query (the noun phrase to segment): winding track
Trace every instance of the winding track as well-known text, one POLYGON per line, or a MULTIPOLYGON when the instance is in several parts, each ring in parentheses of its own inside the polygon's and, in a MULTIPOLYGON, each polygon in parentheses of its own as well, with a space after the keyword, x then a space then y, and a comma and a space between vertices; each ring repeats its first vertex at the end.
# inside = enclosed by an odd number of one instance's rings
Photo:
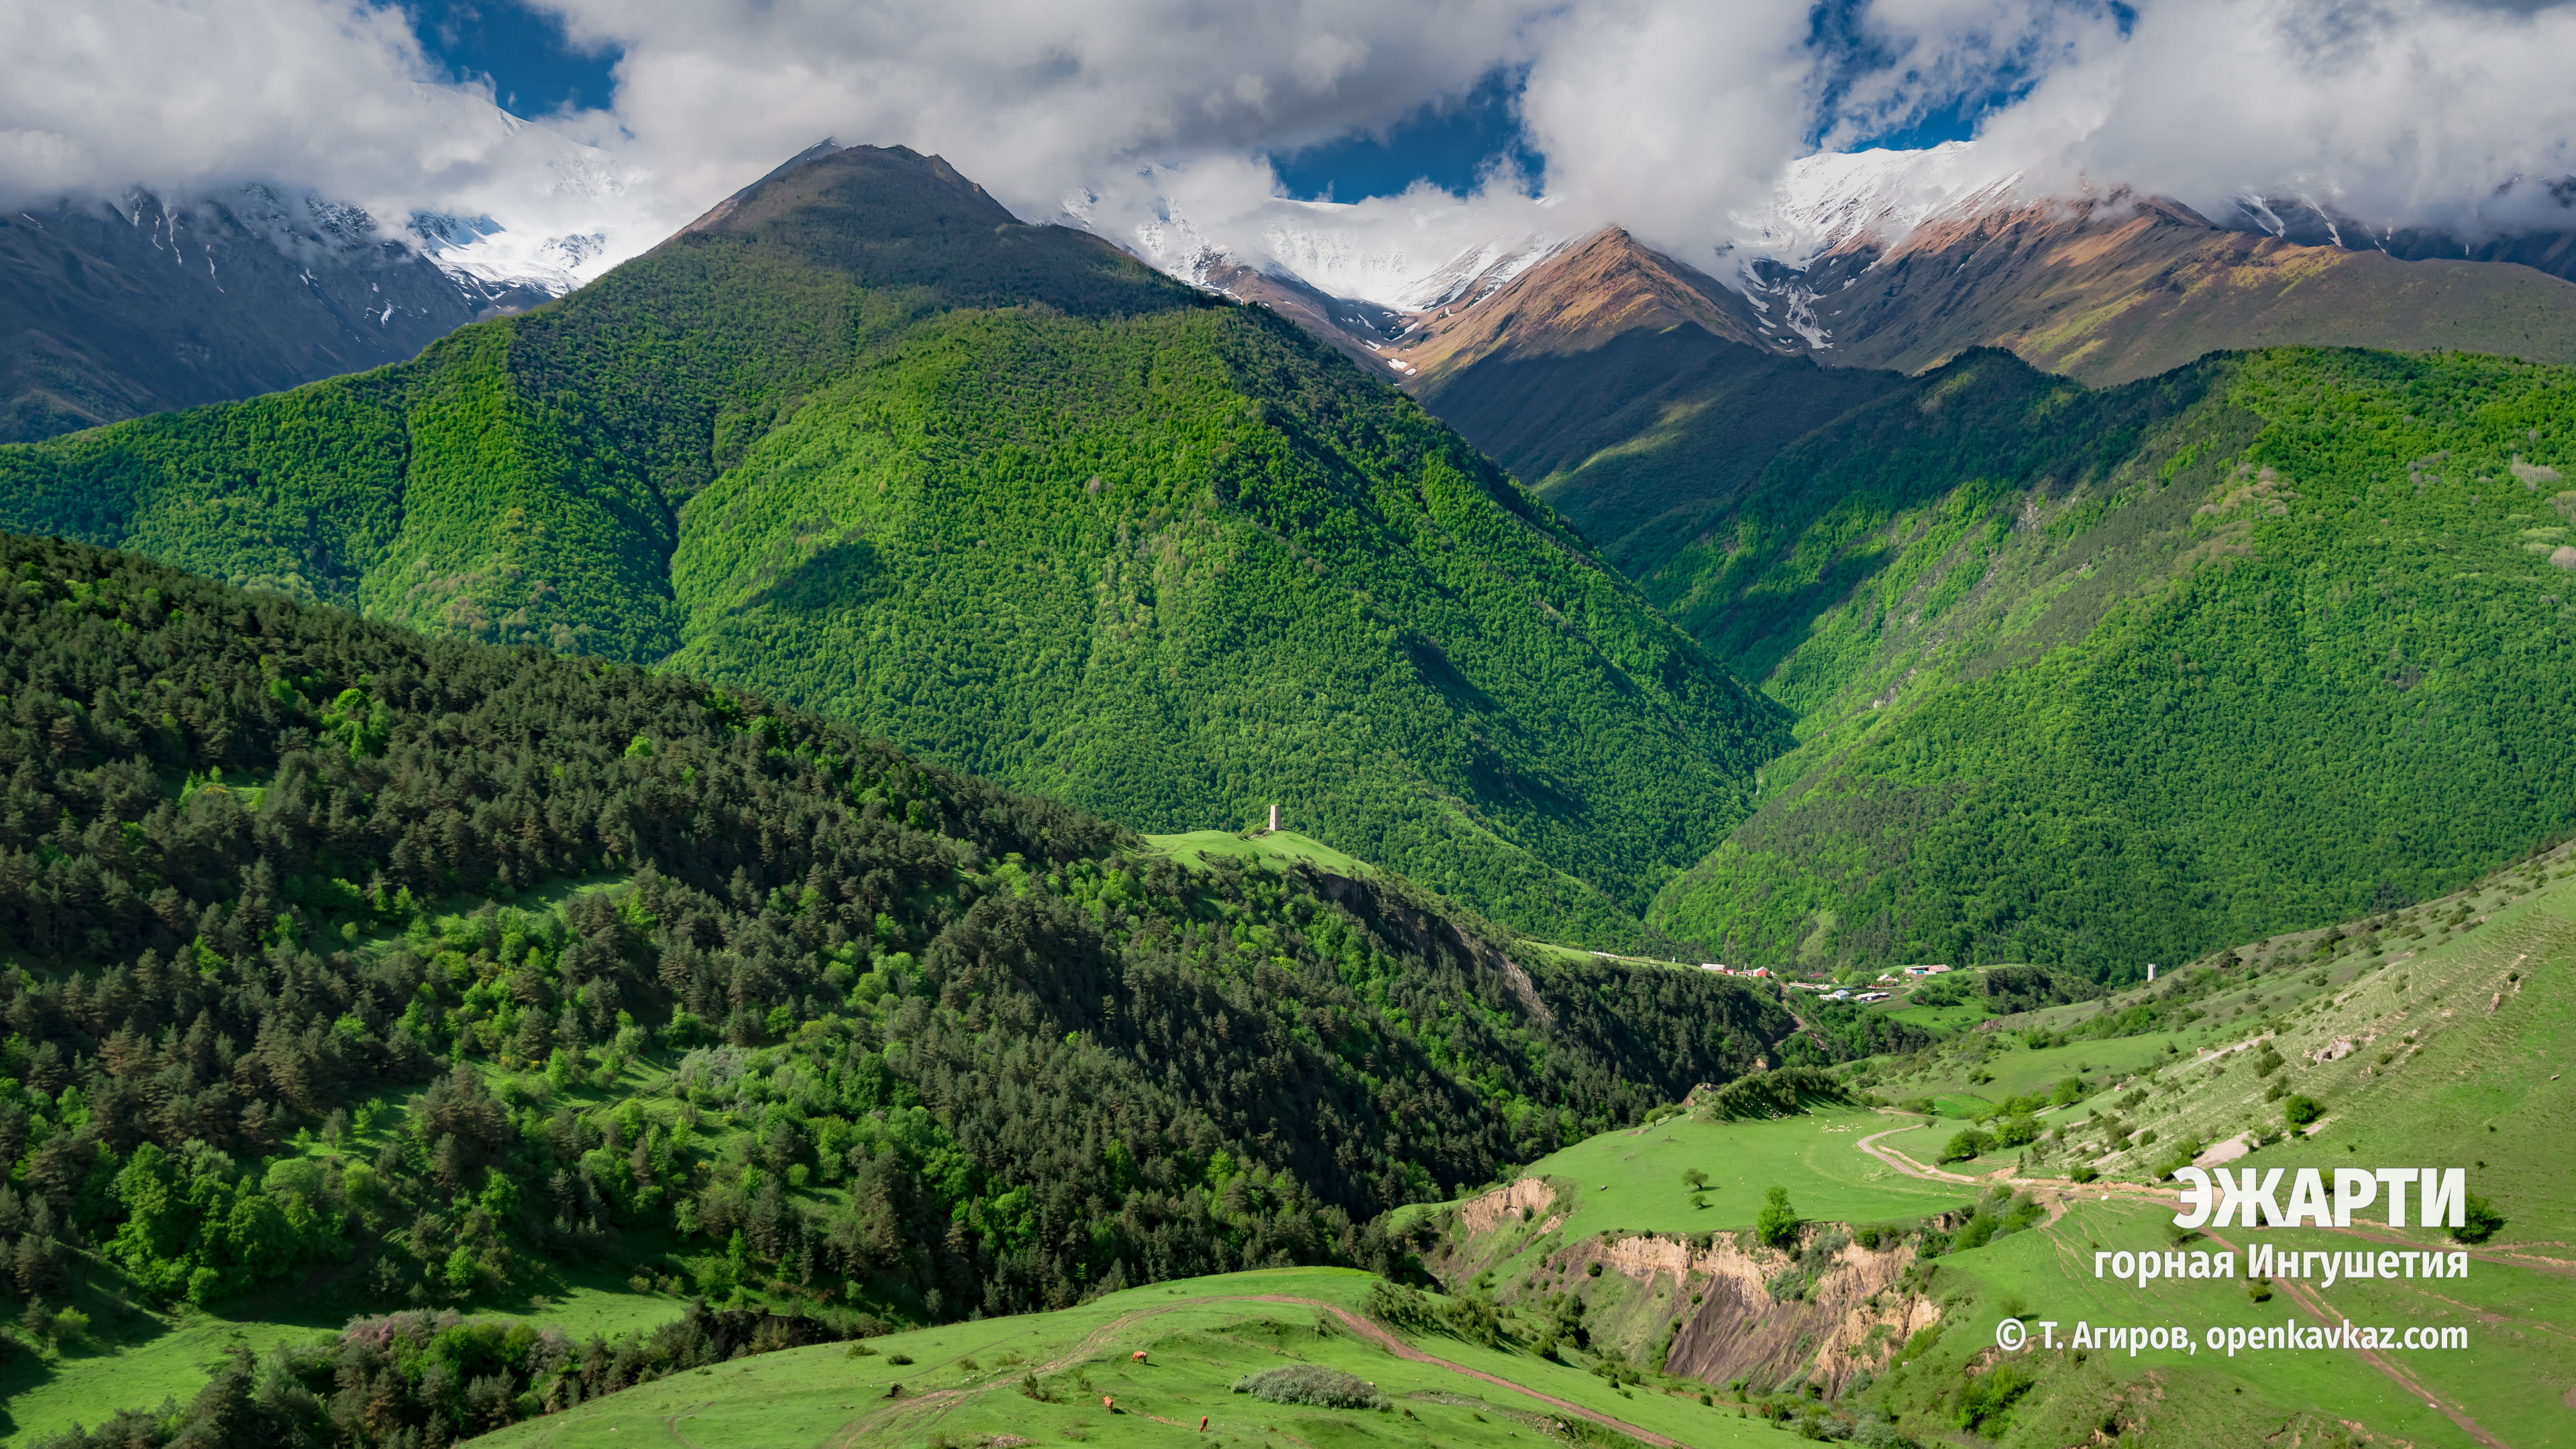
MULTIPOLYGON (((2446 1404, 2375 1349, 2354 1349, 2361 1358, 2425 1406, 2438 1411, 2487 1449, 2511 1448, 2480 1425, 2462 1409, 2446 1404)), ((2016 1187, 2030 1187, 2043 1192, 2077 1197, 2086 1192, 2172 1200, 2177 1195, 2153 1186, 2123 1183, 2077 1184, 2065 1178, 1999 1178, 2016 1187)), ((1912 1128, 1908 1126, 1871 1135, 1857 1144, 1864 1152, 1911 1177, 1960 1184, 1975 1184, 1989 1181, 1927 1167, 1894 1148, 1878 1146, 1880 1139, 1912 1128)), ((2349 1317, 2334 1310, 2321 1293, 2301 1280, 2277 1279, 2276 1284, 2323 1324, 2350 1322, 2349 1317)), ((2242 1252, 2238 1245, 2205 1228, 2206 1236, 2231 1253, 2242 1252)), ((2354 1236, 2371 1236, 2344 1230, 2354 1236)))

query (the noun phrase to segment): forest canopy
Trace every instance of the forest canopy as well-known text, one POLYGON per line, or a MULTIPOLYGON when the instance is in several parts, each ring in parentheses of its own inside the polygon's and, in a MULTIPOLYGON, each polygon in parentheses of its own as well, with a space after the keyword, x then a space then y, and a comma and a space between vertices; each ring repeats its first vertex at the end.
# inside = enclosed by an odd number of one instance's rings
POLYGON ((1278 1262, 1398 1263, 1404 1250, 1369 1225, 1388 1206, 1437 1198, 1778 1056, 1791 1024, 1776 1001, 1694 971, 1510 953, 1491 929, 1401 882, 1175 864, 1113 824, 920 762, 841 723, 637 666, 438 638, 80 545, 0 536, 1 929, 13 963, 0 976, 0 1156, 15 1167, 0 1203, 10 1283, 24 1296, 55 1294, 85 1258, 152 1300, 206 1302, 315 1264, 354 1306, 437 1307, 536 1282, 551 1261, 629 1262, 629 1238, 679 1246, 644 1258, 647 1286, 757 1291, 928 1319, 1065 1304, 1101 1287, 1278 1262))

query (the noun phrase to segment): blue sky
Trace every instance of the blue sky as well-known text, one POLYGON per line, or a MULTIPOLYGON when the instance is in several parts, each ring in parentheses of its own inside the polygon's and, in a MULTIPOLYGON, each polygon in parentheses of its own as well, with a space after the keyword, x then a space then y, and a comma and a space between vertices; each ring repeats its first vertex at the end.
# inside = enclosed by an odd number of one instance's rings
POLYGON ((612 69, 620 55, 613 49, 588 54, 571 46, 559 18, 511 0, 407 0, 403 5, 432 60, 444 66, 455 81, 491 80, 497 103, 515 115, 534 118, 567 109, 605 108, 614 91, 612 69))
MULTIPOLYGON (((1537 186, 1544 183, 1544 160, 1529 147, 1515 107, 1521 75, 1498 69, 1461 98, 1428 104, 1381 135, 1357 134, 1271 158, 1284 190, 1296 199, 1355 201, 1400 193, 1419 179, 1458 194, 1472 190, 1483 168, 1499 159, 1537 186)), ((558 19, 515 0, 406 0, 404 7, 431 58, 461 82, 489 78, 499 104, 515 114, 534 118, 565 109, 605 108, 613 100, 615 49, 587 53, 571 46, 558 19)), ((1978 117, 2013 95, 2000 93, 1920 119, 1903 130, 1862 144, 1919 146, 1971 135, 1978 117)), ((1851 9, 1847 0, 1819 7, 1816 32, 1820 44, 1858 55, 1859 43, 1834 17, 1851 9)))
MULTIPOLYGON (((1545 182, 1545 160, 1531 149, 1516 109, 1522 72, 1497 69, 1462 97, 1431 103, 1379 134, 1360 133, 1270 157, 1285 192, 1297 199, 1355 201, 1400 193, 1419 179, 1458 194, 1472 190, 1482 171, 1499 160, 1539 189, 1545 182)), ((430 57, 458 81, 490 80, 497 102, 515 114, 536 118, 564 110, 606 108, 614 98, 617 50, 582 51, 570 45, 559 19, 520 0, 400 0, 430 57)), ((1863 0, 1819 0, 1812 10, 1809 45, 1825 58, 1810 142, 1831 131, 1853 79, 1900 64, 1867 33, 1863 0)), ((1985 93, 1951 98, 1922 113, 1895 117, 1883 128, 1848 145, 1911 148, 1971 137, 1982 118, 2022 97, 2037 77, 2006 63, 1985 93)), ((2106 0, 2125 30, 2134 14, 2122 0, 2106 0)))
POLYGON ((1517 73, 1492 72, 1462 100, 1426 106, 1379 136, 1357 135, 1271 158, 1284 189, 1296 199, 1353 201, 1400 193, 1420 178, 1443 189, 1461 193, 1472 189, 1482 168, 1498 157, 1519 170, 1533 186, 1543 181, 1544 160, 1530 150, 1513 105, 1520 81, 1517 73))

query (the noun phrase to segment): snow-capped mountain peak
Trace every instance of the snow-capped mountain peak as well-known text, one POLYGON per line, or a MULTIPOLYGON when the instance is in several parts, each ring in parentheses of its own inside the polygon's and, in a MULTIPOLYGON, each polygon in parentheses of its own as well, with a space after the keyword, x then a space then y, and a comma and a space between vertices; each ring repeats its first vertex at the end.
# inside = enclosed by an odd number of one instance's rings
POLYGON ((1920 150, 1869 150, 1811 155, 1790 164, 1776 188, 1768 212, 1737 216, 1737 251, 1801 269, 1820 254, 1859 240, 1892 248, 1928 220, 2007 206, 2018 199, 2023 173, 1979 152, 1974 141, 1955 141, 1920 150))
POLYGON ((559 297, 581 285, 608 254, 609 238, 605 231, 547 236, 510 230, 488 216, 465 217, 436 213, 415 213, 409 228, 412 240, 424 256, 466 289, 534 291, 546 298, 559 297))
POLYGON ((1291 277, 1328 294, 1370 302, 1404 312, 1421 312, 1454 305, 1491 292, 1564 246, 1565 237, 1533 233, 1489 240, 1454 250, 1429 251, 1418 246, 1378 243, 1334 224, 1339 219, 1325 213, 1300 226, 1300 218, 1277 218, 1263 229, 1261 256, 1238 259, 1272 274, 1291 277))
POLYGON ((1451 307, 1490 293, 1562 248, 1569 238, 1559 233, 1524 229, 1516 235, 1485 237, 1462 231, 1453 217, 1426 227, 1389 214, 1384 205, 1297 201, 1279 197, 1220 226, 1207 226, 1167 196, 1156 196, 1142 219, 1125 224, 1096 193, 1079 189, 1065 197, 1058 221, 1101 235, 1168 274, 1204 287, 1220 272, 1242 267, 1337 298, 1408 313, 1451 307))

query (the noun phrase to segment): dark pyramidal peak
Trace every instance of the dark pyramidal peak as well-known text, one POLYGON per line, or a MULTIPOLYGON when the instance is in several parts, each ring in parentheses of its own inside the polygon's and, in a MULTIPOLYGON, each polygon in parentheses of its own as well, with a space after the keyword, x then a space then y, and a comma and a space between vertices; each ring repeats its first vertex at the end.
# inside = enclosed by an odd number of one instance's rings
POLYGON ((1294 824, 1519 926, 1604 942, 1631 941, 1656 882, 1702 856, 1746 810, 1753 764, 1782 745, 1782 716, 1668 625, 1560 519, 1447 428, 1269 312, 1208 298, 1078 231, 1023 224, 936 156, 820 147, 561 303, 458 330, 409 363, 276 395, 0 450, 0 519, 456 636, 668 664, 832 713, 949 762, 1155 831, 1246 824, 1284 800, 1294 824))
POLYGON ((139 191, 120 202, 72 201, 0 212, 0 442, 32 440, 147 413, 252 395, 399 361, 466 322, 546 301, 549 292, 449 273, 354 210, 260 186, 219 197, 169 202, 139 191))

